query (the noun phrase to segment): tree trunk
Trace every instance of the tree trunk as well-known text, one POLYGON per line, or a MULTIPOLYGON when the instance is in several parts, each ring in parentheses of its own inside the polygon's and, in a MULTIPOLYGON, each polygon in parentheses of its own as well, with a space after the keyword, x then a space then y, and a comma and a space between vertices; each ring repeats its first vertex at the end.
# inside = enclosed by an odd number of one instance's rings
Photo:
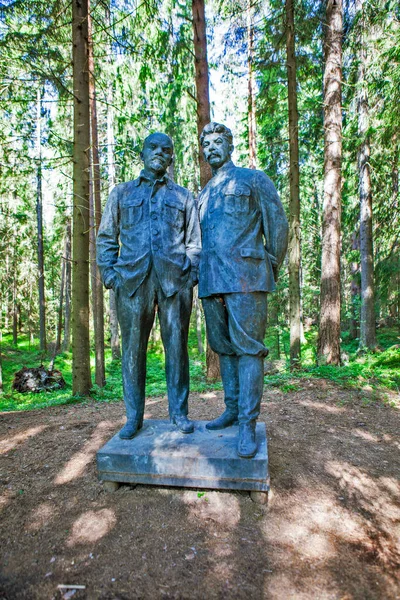
POLYGON ((289 133, 290 177, 289 224, 289 245, 288 249, 289 263, 289 300, 290 322, 290 364, 292 369, 300 365, 301 354, 301 327, 300 266, 301 255, 300 238, 300 203, 299 180, 299 160, 298 127, 297 91, 296 70, 294 7, 294 0, 286 0, 286 39, 287 61, 288 96, 289 133))
POLYGON ((66 267, 65 282, 65 304, 64 327, 64 338, 62 347, 63 351, 69 351, 70 343, 71 299, 71 281, 72 277, 71 260, 71 222, 68 218, 66 228, 65 262, 66 267))
MULTIPOLYGON (((92 187, 93 199, 94 231, 95 237, 100 226, 102 210, 101 207, 101 193, 100 184, 101 180, 100 169, 99 154, 96 91, 94 75, 93 45, 90 12, 89 9, 88 22, 89 62, 89 85, 90 101, 91 129, 92 187)), ((95 345, 95 382, 100 387, 105 386, 105 362, 104 339, 104 300, 103 285, 101 279, 99 270, 94 255, 94 279, 92 280, 96 290, 94 297, 95 302, 93 313, 95 345)))
POLYGON ((73 177, 73 278, 72 301, 72 342, 73 362, 72 366, 73 384, 73 394, 88 395, 91 387, 89 326, 89 173, 90 123, 89 100, 88 43, 88 0, 72 0, 73 75, 74 111, 73 177))
MULTIPOLYGON (((202 189, 207 184, 211 177, 211 168, 205 160, 200 143, 200 136, 203 129, 210 121, 209 80, 209 75, 207 53, 205 10, 204 0, 192 0, 193 30, 193 34, 195 61, 195 74, 196 88, 197 110, 197 123, 200 173, 200 185, 202 189)), ((219 359, 217 354, 207 345, 206 360, 206 366, 207 378, 212 379, 216 379, 220 377, 219 359)))
POLYGON ((358 132, 361 143, 358 154, 359 187, 360 207, 360 251, 361 273, 361 303, 360 326, 360 348, 373 349, 377 346, 376 338, 374 274, 372 217, 372 192, 370 168, 370 145, 368 133, 369 123, 369 111, 367 85, 365 79, 365 72, 367 57, 365 34, 365 25, 363 17, 363 0, 357 0, 357 11, 362 13, 359 25, 360 29, 360 47, 358 81, 359 87, 357 107, 358 111, 358 132))
MULTIPOLYGON (((113 97, 113 89, 111 80, 108 85, 107 94, 107 154, 108 176, 108 191, 110 194, 116 183, 114 155, 115 140, 114 137, 114 120, 113 97)), ((121 359, 121 352, 118 320, 117 315, 115 294, 113 290, 109 290, 109 307, 110 329, 111 346, 112 360, 121 359)), ((106 14, 107 23, 110 24, 110 14, 107 7, 107 16, 106 14)), ((110 63, 112 69, 112 45, 110 45, 110 63)))
POLYGON ((37 153, 37 197, 36 202, 37 224, 37 244, 38 266, 38 283, 39 305, 39 328, 40 350, 45 352, 47 348, 46 331, 45 290, 44 275, 44 260, 43 237, 43 218, 42 195, 42 176, 41 153, 41 93, 39 87, 37 93, 37 141, 36 145, 37 153))
POLYGON ((203 189, 211 177, 211 169, 209 165, 205 160, 200 143, 200 136, 204 127, 210 122, 209 80, 209 75, 207 53, 206 26, 205 15, 205 5, 204 0, 192 0, 193 30, 193 34, 195 61, 195 74, 196 88, 197 110, 197 123, 199 156, 200 178, 200 185, 203 189))
POLYGON ((195 309, 196 327, 197 343, 199 355, 204 353, 204 349, 202 335, 202 320, 200 302, 198 295, 198 287, 194 288, 194 293, 193 297, 195 309))
MULTIPOLYGON (((350 330, 349 335, 350 339, 356 339, 358 335, 358 307, 360 294, 359 275, 359 262, 353 261, 350 266, 352 278, 351 281, 351 307, 350 330)), ((353 231, 352 240, 352 250, 355 251, 359 250, 359 237, 357 233, 353 231)))
POLYGON ((56 340, 54 354, 55 355, 60 351, 61 343, 61 338, 62 324, 63 314, 64 292, 65 286, 66 264, 66 260, 65 260, 67 240, 65 238, 64 245, 64 250, 62 258, 61 280, 60 289, 59 304, 57 325, 56 340))
POLYGON ((249 169, 256 169, 257 152, 256 151, 256 95, 254 69, 253 67, 254 61, 254 5, 252 5, 252 0, 248 0, 247 11, 247 25, 248 47, 248 54, 247 58, 248 66, 248 134, 249 156, 249 169))
POLYGON ((341 91, 342 83, 342 49, 343 13, 342 0, 327 0, 325 35, 324 110, 324 189, 322 239, 321 285, 320 320, 318 346, 319 361, 326 364, 339 365, 341 360, 340 353, 341 284, 340 271, 341 201, 342 123, 341 91))

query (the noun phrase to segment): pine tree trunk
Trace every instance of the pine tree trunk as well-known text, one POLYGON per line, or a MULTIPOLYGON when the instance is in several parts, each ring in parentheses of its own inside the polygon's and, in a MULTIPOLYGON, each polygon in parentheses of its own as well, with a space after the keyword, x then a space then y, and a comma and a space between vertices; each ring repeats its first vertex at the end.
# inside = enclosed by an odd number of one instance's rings
POLYGON ((318 351, 320 363, 339 365, 341 360, 340 349, 341 291, 340 265, 341 201, 342 121, 341 93, 342 81, 342 55, 343 11, 342 0, 327 0, 325 35, 324 110, 324 126, 325 136, 324 155, 324 191, 322 237, 321 291, 318 351))
POLYGON ((209 75, 207 53, 206 26, 205 15, 205 5, 204 0, 192 0, 193 32, 195 63, 196 96, 197 102, 197 126, 199 145, 200 186, 203 188, 211 178, 211 168, 205 160, 200 143, 200 136, 204 127, 210 122, 209 80, 209 75))
POLYGON ((39 328, 40 350, 45 352, 47 348, 46 331, 46 318, 45 295, 44 268, 43 230, 42 184, 41 144, 41 93, 38 87, 37 94, 37 141, 36 145, 37 151, 37 196, 36 200, 37 226, 37 244, 38 266, 38 284, 39 306, 39 328))
POLYGON ((247 58, 248 66, 248 134, 249 156, 249 169, 256 169, 257 165, 256 136, 256 95, 254 69, 253 67, 254 59, 254 7, 252 4, 252 0, 248 0, 247 11, 247 25, 248 47, 248 54, 247 58))
POLYGON ((61 343, 61 339, 62 323, 63 315, 64 293, 65 286, 66 264, 65 258, 66 252, 66 248, 67 240, 65 240, 64 245, 64 252, 62 258, 61 280, 60 289, 59 304, 57 326, 56 338, 55 349, 54 353, 55 355, 60 351, 61 343))
POLYGON ((288 249, 289 263, 290 348, 290 364, 292 369, 300 365, 301 353, 301 325, 300 268, 301 253, 300 240, 300 203, 299 180, 299 160, 298 127, 297 91, 296 70, 294 7, 294 0, 286 0, 286 38, 287 60, 288 95, 289 132, 290 178, 289 223, 289 245, 288 249))
POLYGON ((193 298, 195 308, 196 328, 197 342, 198 350, 199 354, 203 354, 204 350, 202 335, 202 320, 200 302, 198 295, 198 289, 197 286, 194 290, 193 298))
POLYGON ((71 282, 72 277, 71 258, 71 222, 68 218, 66 228, 65 262, 66 267, 65 282, 65 304, 64 327, 64 338, 62 347, 63 351, 68 351, 70 346, 71 300, 71 291, 72 287, 71 282))
MULTIPOLYGON (((359 266, 358 262, 353 261, 350 266, 352 278, 350 291, 351 293, 351 307, 350 330, 349 335, 350 339, 356 339, 358 335, 358 307, 360 294, 359 275, 359 266)), ((357 233, 353 232, 352 239, 352 250, 355 251, 359 250, 359 237, 357 233)))
MULTIPOLYGON (((115 144, 114 133, 114 121, 113 98, 113 91, 112 82, 109 82, 107 92, 107 157, 109 194, 115 186, 116 180, 115 172, 114 151, 115 144)), ((116 360, 121 358, 121 352, 119 332, 119 327, 117 315, 115 294, 113 290, 109 290, 109 309, 110 329, 111 347, 112 359, 116 360)), ((107 7, 106 19, 108 24, 110 23, 110 14, 107 7)), ((112 68, 112 45, 110 45, 110 63, 112 68)))
MULTIPOLYGON (((203 188, 207 184, 211 177, 211 168, 205 160, 200 143, 200 136, 204 127, 210 122, 209 79, 207 52, 206 25, 205 16, 205 7, 204 0, 192 0, 193 30, 193 34, 195 61, 195 75, 197 107, 197 122, 200 177, 200 187, 203 188)), ((207 378, 214 380, 220 377, 219 359, 217 354, 215 354, 207 343, 206 360, 206 368, 207 378)))
POLYGON ((16 347, 18 343, 18 323, 17 300, 17 275, 14 271, 13 282, 13 293, 12 316, 12 323, 13 343, 16 347))
MULTIPOLYGON (((361 304, 360 327, 360 348, 372 349, 376 348, 375 296, 373 246, 372 211, 372 192, 370 168, 370 145, 368 133, 369 121, 368 93, 365 78, 365 72, 367 57, 365 34, 365 25, 362 13, 359 25, 361 29, 360 34, 360 48, 358 81, 360 88, 358 94, 358 132, 361 143, 358 154, 359 187, 360 207, 360 251, 361 273, 361 304)), ((357 5, 358 12, 363 11, 363 0, 358 0, 357 5)))
POLYGON ((72 366, 73 384, 73 394, 88 395, 91 387, 89 326, 89 173, 90 123, 89 100, 88 43, 88 0, 72 0, 73 75, 74 109, 73 179, 73 276, 72 299, 72 342, 73 362, 72 366))
MULTIPOLYGON (((91 25, 90 10, 89 8, 88 27, 89 53, 89 83, 90 103, 91 127, 92 189, 93 197, 94 233, 95 237, 100 226, 102 210, 101 207, 101 191, 100 186, 101 180, 99 156, 98 129, 97 114, 96 91, 94 73, 93 46, 91 25)), ((105 386, 105 360, 104 337, 104 300, 103 287, 98 267, 94 255, 94 277, 92 281, 95 288, 94 300, 95 300, 93 313, 95 346, 95 383, 100 387, 105 386)))

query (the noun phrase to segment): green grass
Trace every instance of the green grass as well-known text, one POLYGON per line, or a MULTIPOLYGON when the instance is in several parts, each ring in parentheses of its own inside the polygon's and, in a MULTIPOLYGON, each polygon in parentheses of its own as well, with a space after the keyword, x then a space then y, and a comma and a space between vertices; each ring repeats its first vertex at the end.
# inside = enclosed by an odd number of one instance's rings
MULTIPOLYGON (((400 337, 398 328, 378 330, 379 352, 358 354, 358 341, 350 340, 343 334, 343 350, 349 359, 341 368, 325 365, 317 366, 315 349, 317 331, 314 329, 306 333, 306 342, 302 347, 302 368, 294 372, 290 372, 288 364, 289 333, 286 328, 279 329, 280 355, 279 372, 265 377, 266 387, 278 387, 284 394, 301 390, 303 379, 324 378, 347 388, 369 391, 363 400, 367 403, 374 401, 374 397, 382 399, 388 390, 400 392, 400 337)), ((62 353, 56 357, 55 368, 61 371, 67 384, 65 389, 52 392, 45 392, 34 394, 20 394, 11 389, 14 374, 23 367, 37 367, 42 363, 47 367, 50 360, 50 356, 42 356, 37 344, 30 344, 26 336, 20 335, 17 347, 13 346, 11 336, 5 335, 1 348, 4 386, 0 399, 0 411, 27 410, 72 403, 85 402, 85 398, 72 395, 72 357, 70 352, 62 353)), ((161 341, 149 346, 147 365, 146 396, 166 396, 166 391, 164 356, 161 341)), ((122 400, 121 361, 111 359, 111 351, 106 349, 106 375, 107 385, 103 388, 93 387, 90 397, 99 402, 113 402, 122 400)), ((189 338, 189 345, 191 392, 204 392, 223 388, 220 382, 212 384, 205 380, 205 356, 198 354, 195 331, 191 328, 189 338)), ((277 328, 267 330, 266 343, 270 350, 269 360, 277 359, 277 328)), ((94 357, 91 364, 94 368, 94 357)))

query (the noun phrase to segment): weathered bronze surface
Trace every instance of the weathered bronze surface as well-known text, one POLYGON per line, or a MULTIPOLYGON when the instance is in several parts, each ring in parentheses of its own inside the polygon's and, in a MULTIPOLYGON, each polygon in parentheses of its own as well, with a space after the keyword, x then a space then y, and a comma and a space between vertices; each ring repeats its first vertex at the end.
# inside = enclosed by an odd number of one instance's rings
POLYGON ((199 295, 202 299, 206 322, 208 340, 212 349, 219 354, 225 397, 226 410, 221 416, 207 425, 210 430, 228 427, 239 421, 238 455, 244 458, 251 458, 258 452, 255 431, 256 420, 259 415, 263 388, 263 360, 268 351, 263 342, 267 319, 267 294, 275 290, 275 282, 287 249, 288 231, 287 219, 275 187, 269 178, 261 171, 236 167, 231 160, 233 145, 232 132, 222 124, 211 123, 204 128, 200 138, 205 158, 212 167, 213 177, 201 192, 198 200, 202 238, 202 250, 200 262, 199 295))
POLYGON ((121 329, 122 345, 122 374, 127 423, 120 433, 120 437, 130 439, 142 427, 145 399, 146 357, 147 346, 157 307, 166 358, 166 375, 170 418, 183 433, 193 432, 193 424, 188 420, 189 368, 187 344, 189 323, 192 304, 192 290, 197 281, 200 246, 199 222, 194 200, 190 192, 169 179, 166 172, 173 158, 173 140, 161 133, 154 133, 146 138, 141 155, 145 167, 137 179, 117 186, 111 193, 106 205, 97 237, 97 261, 104 284, 115 291, 118 318, 121 329))

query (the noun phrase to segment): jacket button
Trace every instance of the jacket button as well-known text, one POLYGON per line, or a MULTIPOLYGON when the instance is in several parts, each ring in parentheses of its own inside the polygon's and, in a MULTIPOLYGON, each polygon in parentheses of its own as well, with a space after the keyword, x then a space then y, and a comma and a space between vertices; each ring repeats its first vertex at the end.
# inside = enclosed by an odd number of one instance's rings
POLYGON ((157 214, 155 213, 151 213, 151 218, 154 220, 158 219, 157 218, 157 214))
POLYGON ((156 229, 154 229, 153 232, 154 235, 158 235, 160 234, 160 230, 156 229))
POLYGON ((156 197, 155 196, 151 198, 151 202, 156 203, 157 201, 156 197))
POLYGON ((212 230, 216 227, 215 226, 214 224, 210 224, 209 228, 212 230))
POLYGON ((213 248, 214 248, 216 244, 215 243, 214 241, 210 243, 210 247, 213 248))
POLYGON ((159 249, 159 245, 155 243, 153 245, 153 249, 154 251, 158 251, 159 249))

